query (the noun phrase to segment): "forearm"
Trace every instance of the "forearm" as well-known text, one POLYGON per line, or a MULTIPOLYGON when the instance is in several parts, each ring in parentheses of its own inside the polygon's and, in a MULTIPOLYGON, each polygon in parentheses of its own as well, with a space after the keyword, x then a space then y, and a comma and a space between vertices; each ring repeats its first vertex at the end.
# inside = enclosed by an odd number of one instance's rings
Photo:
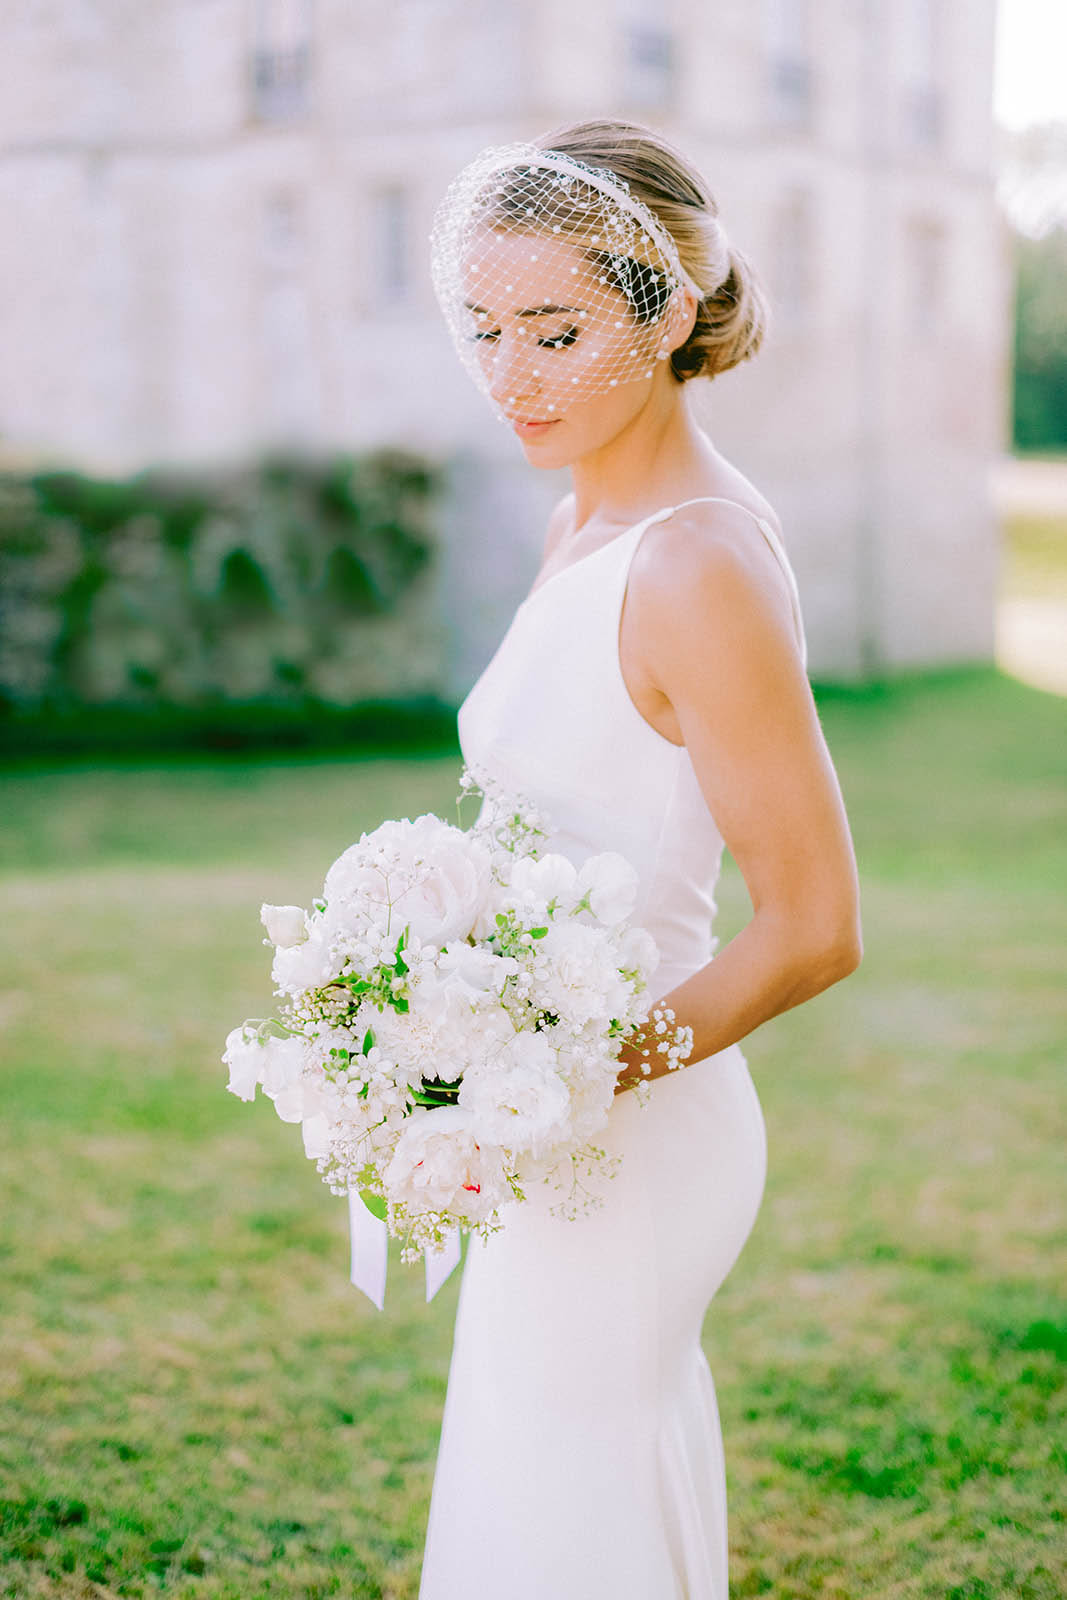
MULTIPOLYGON (((765 1021, 813 997, 854 970, 859 960, 859 936, 848 931, 800 944, 794 923, 758 913, 709 963, 659 999, 656 1005, 675 1012, 674 1026, 688 1026, 693 1032, 693 1046, 686 1065, 710 1056, 745 1037, 765 1021)), ((627 1043, 620 1054, 619 1091, 624 1090, 640 1077, 657 1078, 668 1072, 666 1055, 657 1050, 658 1037, 651 1032, 642 1045, 627 1043), (651 1067, 647 1075, 640 1073, 643 1060, 651 1067)))

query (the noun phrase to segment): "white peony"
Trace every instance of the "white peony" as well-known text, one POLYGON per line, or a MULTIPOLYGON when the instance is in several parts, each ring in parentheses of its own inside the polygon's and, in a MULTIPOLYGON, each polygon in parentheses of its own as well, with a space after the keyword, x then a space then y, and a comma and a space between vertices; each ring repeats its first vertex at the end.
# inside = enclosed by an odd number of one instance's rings
POLYGON ((331 951, 327 926, 318 914, 308 919, 308 937, 300 944, 275 948, 271 975, 276 987, 288 995, 295 995, 305 990, 319 988, 330 982, 340 974, 344 961, 343 954, 331 951))
POLYGON ((543 1033, 517 1033, 491 1061, 466 1072, 459 1093, 459 1105, 470 1112, 479 1137, 507 1149, 539 1152, 545 1146, 566 1137, 570 1093, 556 1070, 556 1053, 543 1033))
POLYGON ((330 918, 346 922, 353 911, 379 926, 387 925, 398 934, 406 923, 421 941, 438 945, 470 934, 489 888, 490 860, 488 849, 478 839, 429 813, 414 820, 389 821, 348 849, 330 867, 323 887, 330 918))
POLYGON ((632 864, 621 854, 608 851, 589 857, 584 861, 577 874, 577 899, 589 894, 590 908, 599 921, 610 926, 623 922, 633 912, 638 888, 638 875, 632 864))
POLYGON ((574 921, 567 923, 553 923, 538 947, 538 991, 549 1010, 577 1024, 620 1016, 630 1000, 630 989, 619 976, 614 949, 600 927, 574 921))
POLYGON ((455 1211, 474 1220, 485 1219, 509 1194, 500 1151, 475 1139, 471 1114, 457 1105, 436 1109, 416 1108, 406 1120, 383 1178, 389 1197, 413 1211, 455 1211))
POLYGON ((304 941, 307 936, 306 915, 302 908, 290 905, 278 906, 265 903, 261 907, 260 919, 266 929, 269 938, 276 947, 290 947, 298 945, 304 941))

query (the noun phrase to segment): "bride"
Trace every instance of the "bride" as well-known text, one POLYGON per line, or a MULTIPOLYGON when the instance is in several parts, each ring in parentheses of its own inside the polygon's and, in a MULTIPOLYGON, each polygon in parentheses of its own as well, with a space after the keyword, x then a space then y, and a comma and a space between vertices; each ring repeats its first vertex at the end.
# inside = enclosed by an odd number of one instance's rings
POLYGON ((700 427, 691 404, 693 379, 711 378, 757 353, 764 330, 764 302, 748 262, 728 241, 703 177, 659 135, 636 124, 588 121, 534 142, 487 149, 448 188, 432 233, 434 285, 462 360, 537 469, 569 467, 574 487, 550 517, 541 572, 458 715, 462 754, 543 807, 555 829, 543 846, 575 860, 617 849, 638 869, 636 921, 654 933, 662 955, 648 991, 694 1033, 689 1060, 670 1072, 662 1055, 627 1045, 602 1145, 622 1159, 615 1177, 599 1182, 601 1205, 574 1222, 553 1215, 554 1191, 531 1186, 526 1203, 506 1208, 504 1229, 467 1250, 423 1563, 421 1600, 728 1600, 725 1470, 714 1386, 700 1343, 704 1313, 753 1228, 767 1171, 764 1117, 738 1040, 854 971, 861 954, 856 866, 842 800, 809 687, 798 593, 773 509, 700 427), (716 953, 713 895, 724 841, 743 874, 754 909, 746 927, 716 953), (632 1091, 645 1074, 647 1104, 632 1091))

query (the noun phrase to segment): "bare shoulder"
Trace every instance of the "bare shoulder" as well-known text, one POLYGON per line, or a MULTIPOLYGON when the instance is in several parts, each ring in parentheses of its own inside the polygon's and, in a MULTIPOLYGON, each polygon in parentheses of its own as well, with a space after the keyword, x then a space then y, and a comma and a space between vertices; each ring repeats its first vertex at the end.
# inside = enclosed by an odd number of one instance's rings
POLYGON ((722 623, 759 615, 772 626, 776 619, 790 634, 793 630, 792 602, 788 577, 756 519, 763 519, 781 540, 780 524, 771 507, 754 503, 751 508, 718 502, 687 505, 648 529, 635 554, 632 579, 645 607, 677 622, 722 623))
POLYGON ((542 565, 550 558, 564 532, 573 522, 575 503, 575 496, 573 491, 562 497, 553 509, 548 520, 542 557, 542 565))

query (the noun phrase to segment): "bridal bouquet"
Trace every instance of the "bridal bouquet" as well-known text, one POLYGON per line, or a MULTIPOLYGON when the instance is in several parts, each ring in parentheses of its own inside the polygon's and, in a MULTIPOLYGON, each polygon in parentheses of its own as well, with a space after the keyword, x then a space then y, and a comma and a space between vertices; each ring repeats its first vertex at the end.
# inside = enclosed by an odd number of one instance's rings
MULTIPOLYGON (((636 897, 637 873, 622 856, 611 852, 591 857, 578 868, 560 854, 538 852, 547 819, 523 798, 502 790, 489 774, 463 769, 460 798, 481 795, 482 805, 474 826, 463 830, 431 814, 384 822, 336 859, 310 912, 294 906, 262 906, 280 1017, 247 1021, 228 1035, 223 1061, 230 1068, 229 1090, 249 1101, 260 1084, 283 1120, 302 1123, 305 1150, 335 1194, 354 1190, 402 1243, 402 1260, 413 1261, 425 1247, 440 1251, 450 1228, 486 1234, 499 1226, 499 1211, 536 1181, 551 1182, 564 1196, 552 1210, 571 1218, 598 1201, 580 1183, 583 1175, 614 1170, 614 1160, 595 1142, 612 1104, 623 1042, 641 1044, 644 1073, 651 1043, 677 1067, 692 1049, 692 1030, 672 1027, 674 1012, 656 1007, 650 1020, 640 1001, 660 956, 651 934, 627 923, 636 897)), ((634 1092, 646 1100, 649 1086, 638 1080, 634 1092)))

